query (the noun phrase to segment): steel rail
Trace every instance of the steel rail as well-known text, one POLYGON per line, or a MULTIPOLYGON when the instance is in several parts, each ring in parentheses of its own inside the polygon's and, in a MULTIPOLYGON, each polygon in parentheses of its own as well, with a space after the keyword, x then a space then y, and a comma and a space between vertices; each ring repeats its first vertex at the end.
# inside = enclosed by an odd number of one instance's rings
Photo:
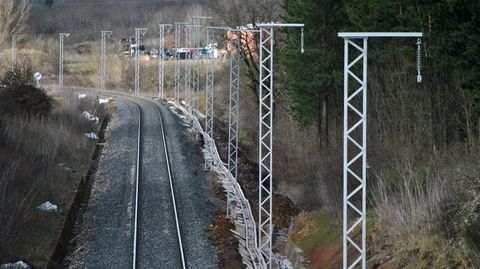
POLYGON ((135 104, 138 113, 138 117, 139 121, 138 120, 137 143, 136 168, 135 196, 134 221, 134 230, 133 247, 132 268, 134 269, 136 268, 137 252, 137 244, 138 222, 138 212, 139 190, 139 185, 140 165, 141 143, 141 121, 142 119, 141 114, 140 107, 137 103, 131 102, 135 104))
POLYGON ((159 107, 154 101, 153 104, 158 114, 160 121, 160 128, 161 130, 163 143, 167 169, 169 180, 170 189, 172 198, 172 202, 175 219, 176 225, 177 235, 182 264, 182 269, 186 269, 186 264, 181 235, 180 226, 178 216, 178 210, 177 212, 175 193, 173 183, 171 172, 171 167, 169 159, 169 152, 168 152, 164 129, 162 116, 159 107))
MULTIPOLYGON (((186 269, 186 261, 182 241, 180 225, 176 203, 175 193, 171 171, 171 167, 164 128, 162 116, 158 103, 144 97, 132 96, 126 93, 108 90, 106 91, 102 91, 103 94, 110 94, 120 96, 129 103, 135 104, 139 117, 139 121, 137 135, 138 135, 137 142, 136 171, 135 193, 134 222, 133 256, 132 259, 132 269, 136 269, 137 265, 138 229, 138 214, 139 188, 141 153, 141 121, 142 121, 140 105, 135 101, 129 99, 138 99, 152 104, 157 112, 159 117, 165 156, 168 175, 174 215, 176 224, 176 229, 182 265, 182 269, 186 269)), ((91 91, 89 89, 83 88, 83 90, 91 91)), ((97 92, 96 90, 91 90, 97 92)))
POLYGON ((136 105, 139 116, 139 122, 137 148, 136 182, 135 191, 135 202, 134 225, 134 235, 133 248, 132 269, 137 269, 137 246, 138 220, 138 200, 139 184, 141 148, 141 112, 140 105, 136 102, 126 98, 132 99, 136 98, 148 102, 152 103, 159 116, 161 133, 162 133, 162 138, 166 162, 166 166, 169 180, 170 189, 172 200, 173 211, 175 219, 177 236, 178 240, 180 255, 183 269, 186 269, 186 261, 182 241, 180 225, 176 203, 175 192, 173 184, 170 161, 165 134, 162 116, 159 108, 156 102, 142 97, 137 97, 131 96, 125 93, 113 91, 105 91, 102 93, 107 93, 124 97, 124 99, 136 105))

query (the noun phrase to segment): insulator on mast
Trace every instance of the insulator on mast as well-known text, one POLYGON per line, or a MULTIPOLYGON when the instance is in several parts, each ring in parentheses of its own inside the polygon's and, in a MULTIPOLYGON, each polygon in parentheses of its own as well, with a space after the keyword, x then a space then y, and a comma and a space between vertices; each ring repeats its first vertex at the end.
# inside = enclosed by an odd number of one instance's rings
POLYGON ((417 79, 417 83, 421 83, 422 82, 421 67, 421 46, 422 42, 421 38, 418 38, 417 41, 416 46, 417 44, 416 55, 416 61, 417 79))

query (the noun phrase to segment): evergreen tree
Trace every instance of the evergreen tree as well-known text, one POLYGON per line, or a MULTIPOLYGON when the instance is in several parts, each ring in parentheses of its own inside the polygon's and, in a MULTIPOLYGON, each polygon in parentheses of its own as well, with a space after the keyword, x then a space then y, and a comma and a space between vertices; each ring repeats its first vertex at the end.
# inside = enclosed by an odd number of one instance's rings
POLYGON ((322 137, 328 137, 328 131, 327 118, 329 98, 333 99, 341 85, 340 74, 342 63, 341 41, 337 36, 337 32, 345 26, 347 20, 342 2, 335 0, 285 0, 286 21, 293 23, 298 22, 305 23, 305 53, 300 55, 300 33, 299 29, 284 28, 287 35, 286 48, 279 51, 280 65, 283 73, 281 80, 282 85, 292 100, 292 115, 305 127, 313 125, 317 126, 322 137))
POLYGON ((45 5, 46 5, 50 8, 53 6, 54 2, 54 0, 45 0, 45 5))
MULTIPOLYGON (((286 36, 285 47, 279 51, 280 69, 280 86, 289 96, 291 112, 302 126, 318 126, 320 138, 328 138, 328 126, 330 114, 340 114, 332 109, 341 107, 343 51, 342 40, 336 36, 339 31, 420 31, 424 33, 422 53, 424 84, 414 87, 403 84, 397 87, 411 87, 411 91, 425 90, 429 96, 425 101, 430 107, 431 125, 433 144, 443 147, 465 137, 479 132, 480 100, 480 2, 464 0, 429 0, 425 1, 407 0, 347 0, 341 1, 327 0, 323 1, 309 0, 285 0, 286 22, 305 22, 305 54, 299 54, 299 41, 300 35, 298 29, 285 28, 286 36), (467 104, 469 112, 458 108, 467 104)), ((407 72, 414 72, 415 62, 415 40, 407 39, 387 39, 376 42, 369 51, 369 59, 370 77, 375 81, 385 65, 391 64, 395 58, 403 54, 407 72)))
MULTIPOLYGON (((465 130, 468 121, 469 129, 478 130, 480 111, 480 2, 464 0, 432 0, 428 1, 400 0, 385 1, 379 0, 345 0, 346 12, 355 30, 362 31, 422 31, 424 35, 423 42, 425 51, 424 55, 425 89, 430 93, 431 119, 434 143, 443 147, 448 144, 464 137, 469 130, 465 130), (471 111, 468 113, 459 109, 459 102, 466 102, 462 98, 470 99, 471 111)), ((392 48, 400 49, 412 46, 411 42, 393 40, 382 42, 383 49, 379 52, 386 60, 396 52, 392 48)), ((379 65, 383 64, 373 62, 372 65, 379 65)))

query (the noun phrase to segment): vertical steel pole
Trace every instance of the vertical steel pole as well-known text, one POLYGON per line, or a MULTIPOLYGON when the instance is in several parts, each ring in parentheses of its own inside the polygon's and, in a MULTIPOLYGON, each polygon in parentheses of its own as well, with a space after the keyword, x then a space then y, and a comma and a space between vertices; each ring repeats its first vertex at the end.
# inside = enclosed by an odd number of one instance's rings
POLYGON ((106 78, 106 69, 107 65, 106 60, 106 39, 110 37, 112 32, 110 31, 101 31, 101 39, 102 37, 101 44, 101 87, 100 91, 104 91, 105 90, 106 78))
MULTIPOLYGON (((229 65, 230 69, 229 72, 230 78, 229 82, 228 123, 228 155, 227 168, 230 172, 235 180, 238 180, 237 175, 238 151, 238 138, 239 116, 239 100, 240 78, 240 74, 241 36, 241 32, 238 32, 237 37, 237 42, 234 44, 233 36, 233 32, 231 32, 229 42, 232 48, 232 49, 229 54, 229 65), (234 47, 236 50, 232 51, 234 47)), ((232 217, 231 204, 232 199, 230 198, 232 194, 227 192, 227 216, 232 217)), ((246 241, 248 247, 251 242, 247 236, 246 241)), ((247 230, 246 234, 248 234, 247 230)))
POLYGON ((139 30, 137 29, 135 29, 135 34, 136 50, 134 51, 135 55, 135 80, 134 91, 134 95, 137 96, 139 95, 139 46, 140 42, 139 37, 140 39, 139 30))
POLYGON ((347 230, 348 220, 346 199, 348 190, 347 185, 348 184, 347 177, 347 140, 348 142, 346 133, 348 126, 348 109, 347 105, 348 97, 348 82, 349 50, 349 46, 348 41, 346 38, 344 41, 344 96, 343 117, 344 115, 343 124, 344 131, 343 142, 343 204, 343 234, 342 238, 343 246, 343 268, 347 267, 347 236, 346 238, 347 230))
POLYGON ((260 75, 259 96, 260 100, 259 119, 259 208, 258 212, 259 216, 259 246, 260 252, 264 257, 267 268, 272 268, 272 135, 273 115, 272 111, 273 103, 273 59, 272 55, 273 49, 273 27, 262 27, 260 30, 260 75))
MULTIPOLYGON (((358 33, 338 33, 344 40, 344 104, 343 177, 343 269, 349 269, 359 267, 366 269, 366 218, 367 162, 367 108, 368 42, 368 38, 399 37, 414 37, 421 38, 423 34, 418 32, 363 32, 358 33), (358 55, 350 61, 350 47, 353 51, 352 55, 358 55), (358 40, 362 41, 361 45, 358 40)), ((417 83, 421 83, 422 78, 420 73, 419 58, 417 54, 417 83)), ((417 53, 422 40, 417 40, 417 53)))
POLYGON ((146 28, 135 28, 135 35, 136 41, 135 39, 136 44, 135 59, 135 96, 139 96, 140 92, 140 61, 139 57, 140 41, 140 37, 144 35, 147 30, 146 28))
POLYGON ((167 31, 171 31, 170 30, 173 25, 171 24, 160 24, 159 27, 160 42, 159 43, 159 53, 158 57, 159 61, 159 98, 164 99, 165 97, 164 89, 165 87, 165 56, 166 58, 165 49, 165 27, 169 27, 167 31))
POLYGON ((180 47, 181 27, 181 23, 175 22, 175 73, 175 82, 174 97, 176 102, 178 102, 179 95, 180 89, 180 71, 179 60, 179 56, 178 52, 180 47))
POLYGON ((185 63, 185 74, 184 81, 185 87, 184 91, 185 99, 185 105, 190 113, 191 113, 191 66, 192 62, 191 59, 192 57, 190 49, 191 45, 192 27, 191 25, 185 25, 185 46, 187 50, 186 52, 185 63))
MULTIPOLYGON (((206 84, 205 89, 206 107, 205 129, 207 134, 213 139, 214 117, 214 113, 213 109, 214 103, 214 68, 212 62, 215 59, 210 59, 208 56, 206 64, 206 84)), ((206 32, 206 37, 207 43, 212 42, 214 35, 214 30, 208 29, 207 27, 206 32)))
POLYGON ((60 55, 59 60, 59 90, 63 90, 64 84, 64 77, 63 79, 64 71, 64 37, 68 37, 69 35, 69 33, 61 33, 59 34, 60 38, 60 42, 59 51, 60 55))
POLYGON ((233 36, 233 32, 230 38, 230 42, 232 49, 236 47, 236 51, 231 50, 229 59, 230 71, 229 95, 228 122, 228 139, 229 143, 228 152, 228 169, 237 181, 238 145, 239 109, 240 84, 241 38, 242 32, 237 32, 237 41, 234 43, 233 36))
POLYGON ((200 29, 201 25, 199 20, 193 20, 193 26, 192 33, 194 50, 193 55, 194 62, 193 63, 193 76, 192 87, 193 91, 192 102, 192 111, 196 116, 199 111, 199 96, 198 96, 200 89, 200 68, 198 60, 199 59, 198 54, 198 49, 200 46, 200 29))
POLYGON ((362 229, 362 268, 366 268, 366 211, 367 206, 366 203, 367 177, 367 170, 366 172, 367 164, 367 120, 368 116, 367 111, 367 99, 368 93, 367 78, 368 70, 367 66, 368 56, 368 38, 364 38, 363 41, 364 56, 363 59, 363 75, 362 79, 364 83, 362 112, 364 119, 362 133, 362 144, 363 146, 362 165, 363 187, 362 192, 362 208, 363 212, 362 229))
POLYGON ((367 117, 367 46, 368 38, 366 37, 361 39, 363 44, 357 44, 355 40, 345 39, 344 72, 344 139, 343 180, 344 186, 343 209, 343 268, 347 269, 354 268, 359 265, 366 269, 366 187, 367 117), (359 54, 354 60, 350 61, 349 56, 349 50, 351 46, 359 54), (350 90, 349 79, 357 82, 352 85, 360 85, 350 90), (360 242, 357 235, 360 227, 360 242))
MULTIPOLYGON (((260 40, 259 101, 259 208, 258 212, 259 216, 258 227, 259 225, 258 247, 261 255, 264 257, 267 268, 272 268, 272 238, 273 234, 272 219, 272 207, 273 185, 272 173, 273 135, 273 68, 274 64, 273 55, 274 33, 274 27, 298 27, 303 28, 305 24, 256 24, 260 29, 260 40)), ((303 54, 303 33, 301 36, 301 51, 303 54)))
POLYGON ((158 96, 160 99, 164 99, 164 72, 165 42, 165 24, 159 24, 159 51, 158 55, 159 67, 159 89, 158 96))
POLYGON ((193 107, 192 112, 196 115, 199 111, 199 97, 198 93, 200 92, 200 66, 198 61, 199 57, 198 53, 198 49, 200 46, 200 34, 202 27, 202 20, 207 20, 213 17, 209 17, 193 16, 192 19, 192 36, 194 48, 193 60, 194 58, 192 89, 193 89, 192 106, 193 107))

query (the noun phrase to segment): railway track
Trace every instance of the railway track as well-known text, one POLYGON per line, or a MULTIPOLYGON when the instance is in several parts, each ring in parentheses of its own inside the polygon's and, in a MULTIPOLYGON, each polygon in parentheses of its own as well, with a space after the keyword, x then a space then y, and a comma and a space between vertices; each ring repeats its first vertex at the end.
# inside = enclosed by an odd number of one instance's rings
POLYGON ((157 104, 136 100, 116 93, 127 101, 135 105, 138 113, 138 121, 136 165, 133 204, 134 211, 133 216, 132 268, 152 268, 153 263, 158 263, 160 259, 158 257, 162 253, 156 253, 155 245, 159 243, 160 240, 170 246, 170 253, 165 253, 167 257, 163 257, 168 261, 168 265, 162 264, 156 264, 156 267, 186 268, 186 263, 183 246, 178 211, 176 201, 169 154, 168 149, 161 112, 157 104), (163 215, 170 211, 171 217, 162 216, 164 229, 153 229, 156 233, 152 232, 152 228, 149 220, 153 218, 151 210, 160 209, 155 205, 161 205, 163 215), (155 144, 159 147, 151 150, 152 144, 146 140, 150 139, 146 133, 156 133, 160 135, 161 142, 155 144), (150 193, 158 191, 164 194, 169 192, 168 203, 166 195, 155 196, 150 193), (156 169, 155 174, 161 176, 158 178, 152 177, 151 169, 156 169), (164 184, 160 184, 160 178, 167 179, 168 184, 164 184), (153 110, 157 117, 156 121, 151 118, 153 110), (146 154, 155 154, 147 158, 146 154), (173 245, 176 245, 176 250, 172 249, 173 245), (168 185, 168 191, 164 190, 167 186, 168 185), (150 109, 150 113, 146 112, 150 109))
POLYGON ((217 251, 205 235, 205 229, 211 222, 210 213, 217 207, 209 201, 209 194, 204 191, 206 176, 202 173, 204 166, 203 157, 198 153, 197 142, 189 138, 181 119, 160 103, 146 97, 136 97, 121 92, 107 91, 99 92, 93 89, 78 88, 79 92, 89 92, 107 97, 112 96, 119 101, 118 123, 111 132, 113 140, 111 148, 100 169, 102 177, 96 185, 95 193, 100 199, 95 200, 99 207, 89 207, 82 228, 101 227, 100 229, 89 229, 73 247, 82 244, 91 249, 78 262, 92 268, 118 262, 118 268, 197 268, 214 269, 218 268, 217 251), (103 189, 105 183, 111 184, 112 188, 103 189))

